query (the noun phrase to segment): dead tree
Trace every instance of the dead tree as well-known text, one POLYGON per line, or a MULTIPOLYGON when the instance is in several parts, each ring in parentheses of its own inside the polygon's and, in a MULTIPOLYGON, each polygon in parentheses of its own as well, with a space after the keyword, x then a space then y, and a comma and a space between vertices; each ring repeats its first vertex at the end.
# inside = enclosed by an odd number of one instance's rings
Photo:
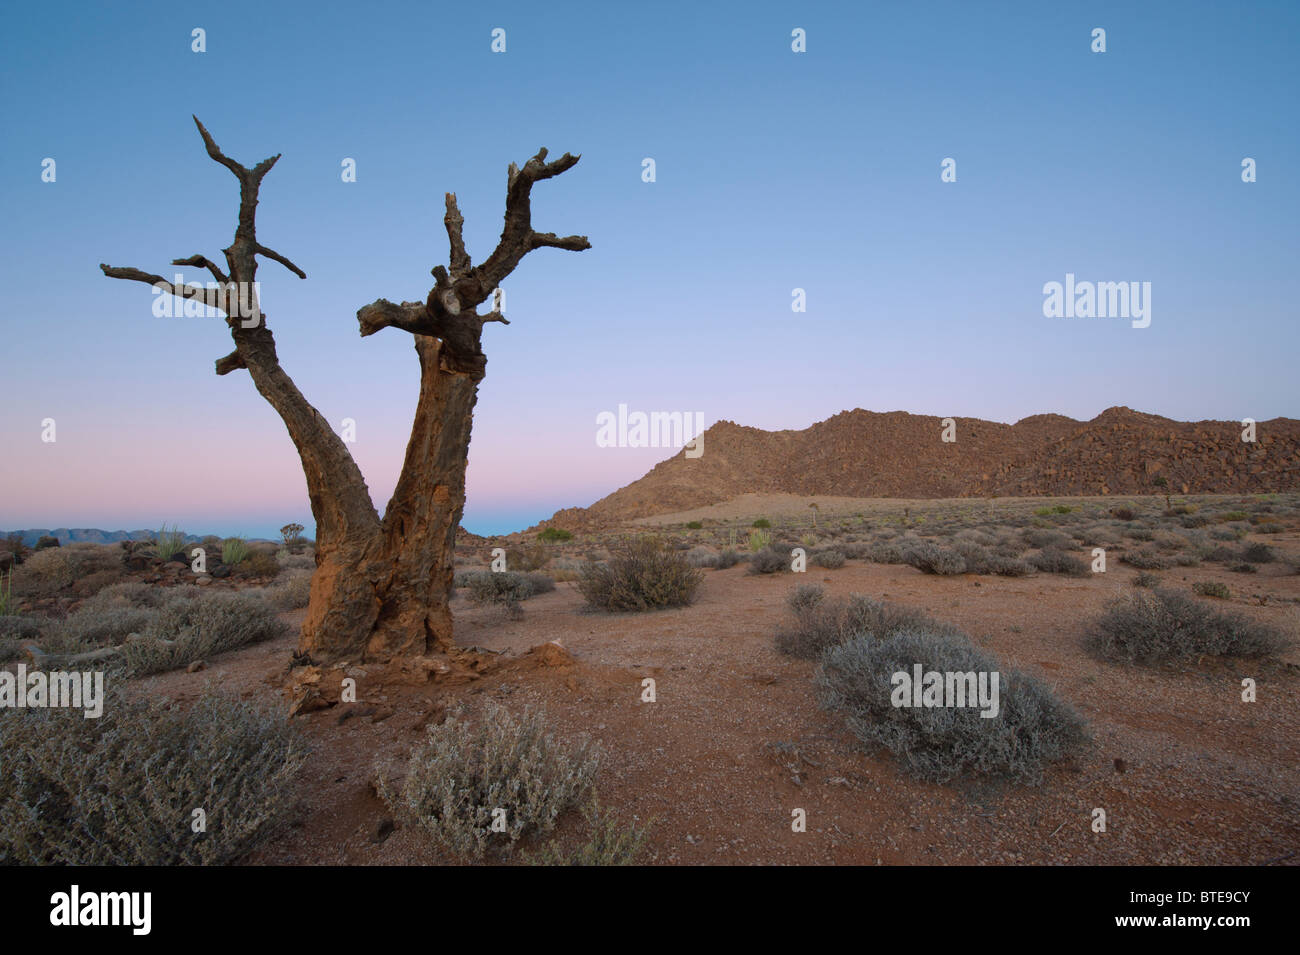
POLYGON ((534 184, 569 170, 580 158, 569 154, 549 163, 544 147, 521 168, 509 164, 504 229, 495 251, 480 265, 473 266, 462 236, 463 221, 453 193, 446 194, 445 226, 450 244, 449 265, 432 268, 435 283, 424 302, 394 303, 380 299, 356 312, 362 337, 390 326, 412 334, 421 372, 419 399, 401 476, 382 518, 376 511, 361 473, 345 444, 278 363, 273 336, 250 290, 255 288, 258 255, 276 261, 301 278, 306 274, 287 258, 260 243, 254 229, 260 182, 280 157, 274 155, 250 169, 225 156, 195 116, 208 155, 234 173, 240 184, 239 219, 233 242, 224 252, 227 272, 200 254, 173 261, 173 265, 207 268, 221 286, 221 291, 175 285, 161 276, 130 268, 99 266, 108 277, 144 282, 182 298, 196 298, 225 312, 235 349, 215 363, 218 376, 242 369, 283 420, 301 459, 316 527, 316 565, 299 650, 315 660, 378 660, 427 655, 455 656, 449 600, 452 588, 454 542, 465 501, 465 477, 474 405, 487 363, 480 343, 485 323, 508 323, 501 313, 476 311, 531 250, 548 247, 578 251, 590 248, 588 238, 533 231, 529 198, 534 184), (238 294, 253 307, 241 310, 238 294))

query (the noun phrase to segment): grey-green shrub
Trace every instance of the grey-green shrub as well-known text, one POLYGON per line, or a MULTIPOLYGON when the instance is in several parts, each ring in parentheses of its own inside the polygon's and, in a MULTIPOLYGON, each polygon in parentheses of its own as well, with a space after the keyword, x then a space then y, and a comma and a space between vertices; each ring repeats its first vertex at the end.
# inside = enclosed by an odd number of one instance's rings
POLYGON ((412 752, 404 781, 398 786, 380 771, 377 780, 379 793, 398 817, 422 830, 437 846, 462 858, 481 858, 490 848, 507 855, 522 837, 551 830, 560 813, 575 805, 591 788, 601 760, 600 748, 584 737, 572 745, 561 744, 548 732, 543 712, 528 707, 518 716, 489 701, 482 715, 472 722, 451 714, 443 723, 429 726, 426 739, 412 752), (493 832, 493 809, 505 809, 506 832, 493 832))
POLYGON ((786 598, 790 617, 777 628, 775 639, 776 648, 782 653, 806 659, 818 658, 828 647, 837 646, 858 635, 868 635, 875 639, 883 639, 903 630, 923 628, 936 633, 959 634, 958 629, 935 620, 922 611, 856 594, 846 598, 827 596, 823 588, 816 585, 800 585, 786 598))
POLYGON ((792 558, 785 553, 769 548, 754 552, 751 556, 747 570, 747 574, 768 574, 789 571, 791 567, 792 558))
POLYGON ((236 593, 205 593, 191 598, 173 598, 160 608, 141 634, 142 639, 123 644, 123 656, 131 674, 137 676, 172 670, 232 649, 282 636, 288 629, 266 602, 258 597, 236 593))
POLYGON ((1069 576, 1082 577, 1090 575, 1090 568, 1088 564, 1073 555, 1060 550, 1049 548, 1029 557, 1027 562, 1041 572, 1061 574, 1069 576))
POLYGON ((226 864, 246 854, 279 828, 291 808, 294 777, 304 761, 308 747, 282 715, 209 693, 185 709, 127 699, 110 689, 101 718, 85 719, 79 709, 34 709, 0 712, 0 864, 39 865, 131 865, 226 864), (206 832, 193 833, 191 812, 198 807, 206 812, 206 832))
POLYGON ((652 537, 643 537, 624 541, 614 546, 609 562, 587 564, 580 575, 576 585, 590 607, 611 611, 643 611, 662 608, 686 606, 693 602, 703 576, 699 570, 690 566, 683 553, 665 547, 662 541, 652 537))
POLYGON ((1278 653, 1293 641, 1275 627, 1253 621, 1234 613, 1217 611, 1181 593, 1162 588, 1148 592, 1138 591, 1110 602, 1102 614, 1090 624, 1087 642, 1089 650, 1103 659, 1125 662, 1146 663, 1192 659, 1202 656, 1264 657, 1278 653))
POLYGON ((1084 720, 1071 706, 1055 698, 1046 684, 1037 677, 1001 666, 995 656, 972 645, 963 637, 910 628, 881 640, 863 635, 826 651, 816 677, 823 707, 843 713, 850 730, 868 750, 881 746, 893 753, 907 771, 925 780, 942 783, 960 776, 999 776, 1034 785, 1041 781, 1044 766, 1076 752, 1086 740, 1084 720), (982 717, 980 707, 894 707, 892 675, 901 671, 911 675, 917 663, 926 671, 999 673, 999 712, 994 718, 982 717))
POLYGON ((956 552, 930 542, 920 542, 904 549, 905 562, 925 573, 948 576, 965 573, 967 569, 966 561, 956 552))

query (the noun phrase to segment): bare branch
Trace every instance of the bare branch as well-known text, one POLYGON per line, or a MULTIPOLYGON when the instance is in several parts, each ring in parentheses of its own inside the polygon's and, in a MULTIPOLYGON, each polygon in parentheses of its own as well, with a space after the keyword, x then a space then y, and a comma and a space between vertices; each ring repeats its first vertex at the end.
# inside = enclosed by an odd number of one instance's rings
POLYGON ((257 244, 255 248, 256 252, 281 264, 294 273, 301 279, 307 279, 305 272, 285 257, 278 253, 264 246, 257 244))
POLYGON ((235 370, 247 367, 244 361, 237 350, 220 359, 215 363, 216 373, 219 377, 225 375, 235 370))
POLYGON ((460 275, 468 272, 471 267, 471 261, 464 244, 462 231, 464 220, 458 208, 455 194, 448 191, 445 195, 446 213, 444 220, 450 243, 450 268, 453 273, 460 275))
POLYGON ((197 254, 188 258, 182 259, 174 259, 171 264, 176 265, 183 265, 207 268, 214 276, 217 280, 223 284, 229 283, 230 279, 216 264, 201 255, 197 254))
POLYGON ((583 251, 591 248, 589 240, 586 236, 576 236, 558 237, 553 233, 538 233, 534 232, 531 237, 530 244, 530 250, 543 247, 550 247, 574 251, 583 251))
POLYGON ((191 115, 203 139, 207 153, 210 157, 228 168, 243 182, 250 180, 255 186, 280 158, 281 153, 268 158, 259 163, 251 170, 227 156, 222 152, 197 116, 191 115))
POLYGON ((357 314, 362 338, 371 335, 387 327, 395 327, 416 334, 433 334, 433 327, 425 303, 417 302, 404 302, 400 305, 381 299, 358 310, 357 314))
POLYGON ((207 305, 228 313, 225 304, 225 289, 209 289, 196 285, 186 284, 178 287, 172 282, 159 275, 145 272, 131 267, 112 267, 101 263, 100 268, 107 277, 142 282, 161 289, 167 293, 183 299, 196 299, 207 305))

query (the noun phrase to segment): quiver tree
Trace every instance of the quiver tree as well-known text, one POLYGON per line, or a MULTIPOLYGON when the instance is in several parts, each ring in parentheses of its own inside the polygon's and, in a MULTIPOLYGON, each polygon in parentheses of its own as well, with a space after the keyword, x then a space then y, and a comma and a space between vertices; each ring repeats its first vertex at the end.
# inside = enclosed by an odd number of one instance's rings
POLYGON ((399 481, 382 518, 377 513, 361 473, 343 441, 304 396, 278 362, 274 340, 256 299, 257 256, 275 260, 302 279, 306 274, 287 258, 258 242, 254 219, 261 182, 279 158, 278 154, 249 169, 224 155, 202 124, 194 119, 210 157, 233 172, 241 185, 238 224, 232 244, 225 251, 226 271, 200 254, 173 261, 173 265, 205 268, 216 278, 219 289, 177 284, 137 269, 100 265, 108 277, 144 282, 178 297, 197 299, 225 313, 235 349, 215 363, 218 376, 245 369, 259 392, 282 418, 301 459, 316 527, 316 565, 299 650, 315 660, 388 660, 398 656, 455 655, 449 604, 453 578, 453 548, 465 501, 465 477, 474 405, 487 362, 481 343, 485 323, 509 323, 499 311, 477 312, 530 250, 547 247, 578 251, 590 248, 587 237, 535 232, 531 225, 530 194, 534 183, 560 175, 580 159, 569 154, 549 163, 544 147, 522 167, 509 166, 504 228, 498 246, 480 266, 473 265, 462 236, 463 221, 454 194, 447 193, 444 222, 450 245, 449 264, 431 269, 435 283, 424 302, 392 303, 382 298, 356 312, 362 337, 392 326, 413 336, 422 379, 412 431, 399 481))

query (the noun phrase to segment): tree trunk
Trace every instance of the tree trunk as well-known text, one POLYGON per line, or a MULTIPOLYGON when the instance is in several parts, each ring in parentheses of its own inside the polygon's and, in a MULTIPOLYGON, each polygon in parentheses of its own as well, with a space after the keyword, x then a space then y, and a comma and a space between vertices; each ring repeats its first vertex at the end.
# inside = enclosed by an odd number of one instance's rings
POLYGON ((474 309, 494 293, 527 253, 537 248, 590 249, 587 237, 535 232, 531 225, 530 195, 533 184, 563 173, 579 161, 570 154, 548 163, 543 148, 522 167, 509 166, 504 228, 498 246, 481 266, 473 266, 462 237, 463 222, 453 193, 447 193, 444 222, 450 243, 450 268, 432 268, 436 283, 425 301, 397 304, 381 299, 357 311, 362 337, 392 326, 412 334, 422 373, 419 400, 401 476, 382 520, 378 516, 363 477, 344 442, 302 394, 278 362, 273 336, 257 303, 257 256, 269 257, 305 280, 304 271, 257 240, 255 216, 261 182, 280 156, 270 157, 250 169, 224 155, 200 122, 194 119, 210 157, 228 168, 240 181, 240 210, 234 241, 224 252, 229 275, 202 254, 174 260, 172 264, 206 268, 221 285, 218 291, 179 283, 136 269, 100 265, 107 277, 144 282, 180 298, 196 299, 225 311, 236 349, 215 363, 219 376, 245 368, 259 391, 282 418, 301 459, 316 527, 316 564, 298 651, 316 661, 388 661, 398 657, 456 656, 449 603, 454 575, 454 545, 465 502, 465 477, 474 406, 487 363, 480 342, 486 322, 510 323, 496 310, 480 316, 474 309))
POLYGON ((374 532, 333 541, 318 541, 317 567, 299 649, 316 661, 341 658, 376 659, 449 653, 453 647, 452 616, 448 606, 454 575, 454 545, 465 502, 465 473, 478 380, 471 375, 448 372, 440 362, 441 343, 434 337, 415 335, 421 370, 421 390, 402 474, 383 520, 374 532))

